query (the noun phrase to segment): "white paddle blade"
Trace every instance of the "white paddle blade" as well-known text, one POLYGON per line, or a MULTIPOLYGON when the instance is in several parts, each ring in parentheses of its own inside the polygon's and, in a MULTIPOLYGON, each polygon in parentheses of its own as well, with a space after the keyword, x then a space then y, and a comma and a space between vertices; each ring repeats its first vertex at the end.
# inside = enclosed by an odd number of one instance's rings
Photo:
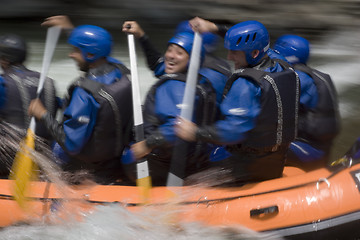
POLYGON ((143 120, 141 104, 141 98, 140 93, 139 82, 137 66, 137 61, 135 47, 134 35, 132 34, 128 34, 128 38, 129 52, 130 58, 131 78, 132 87, 133 101, 134 121, 134 125, 137 126, 143 124, 143 120))
POLYGON ((200 34, 196 32, 195 33, 194 41, 193 45, 190 59, 189 68, 186 80, 186 85, 183 99, 181 111, 180 116, 183 118, 190 120, 192 119, 193 110, 194 106, 195 93, 197 81, 198 72, 199 70, 201 58, 201 52, 202 38, 200 34))
POLYGON ((57 26, 54 26, 49 28, 48 27, 46 39, 45 48, 42 65, 42 69, 40 75, 39 83, 37 91, 37 95, 38 93, 39 95, 43 88, 44 82, 48 73, 49 68, 54 52, 61 30, 61 28, 57 26))
MULTIPOLYGON (((38 96, 41 92, 43 88, 46 77, 47 76, 50 65, 55 49, 61 31, 60 27, 55 26, 53 27, 48 28, 46 38, 44 54, 43 58, 42 67, 40 74, 39 82, 37 90, 37 94, 38 96)), ((29 127, 34 133, 35 131, 36 124, 35 122, 35 118, 33 117, 32 116, 29 127)))

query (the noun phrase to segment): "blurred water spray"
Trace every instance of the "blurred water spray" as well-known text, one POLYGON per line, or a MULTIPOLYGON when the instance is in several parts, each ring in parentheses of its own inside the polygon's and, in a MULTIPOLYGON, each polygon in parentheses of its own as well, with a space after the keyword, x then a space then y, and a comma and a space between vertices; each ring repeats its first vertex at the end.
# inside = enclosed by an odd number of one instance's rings
POLYGON ((172 222, 164 221, 164 219, 169 219, 167 215, 171 214, 171 212, 161 211, 148 209, 137 214, 129 211, 122 207, 114 205, 109 206, 99 206, 95 212, 84 215, 84 221, 80 222, 68 222, 61 225, 43 225, 21 226, 15 226, 4 229, 0 232, 0 239, 15 240, 21 240, 25 239, 32 240, 71 240, 75 239, 80 240, 111 240, 115 239, 134 240, 165 240, 169 239, 180 240, 196 240, 200 239, 217 240, 280 240, 281 238, 273 234, 267 234, 257 233, 244 227, 239 226, 223 227, 210 227, 194 222, 190 223, 172 222))
MULTIPOLYGON (((28 220, 25 225, 11 226, 0 230, 0 239, 14 240, 19 239, 39 240, 46 239, 62 240, 73 239, 83 240, 102 239, 147 239, 151 240, 172 239, 185 239, 192 240, 205 238, 211 240, 230 239, 235 240, 266 239, 273 240, 282 238, 272 234, 260 234, 241 226, 219 227, 205 226, 197 222, 183 222, 177 219, 182 210, 177 206, 178 202, 197 191, 195 187, 181 193, 181 199, 176 199, 162 206, 160 211, 157 205, 147 205, 142 207, 141 211, 131 212, 121 203, 98 206, 91 210, 81 207, 90 203, 85 200, 74 200, 69 197, 73 187, 67 182, 73 182, 75 178, 92 178, 87 173, 73 174, 62 172, 57 164, 49 146, 37 137, 36 142, 36 150, 32 150, 30 153, 34 162, 39 166, 40 172, 39 176, 40 180, 47 181, 55 184, 58 190, 58 195, 61 199, 51 201, 51 211, 45 214, 41 220, 28 220)), ((1 132, 0 141, 2 150, 6 149, 9 153, 9 158, 19 150, 19 144, 25 132, 8 124, 2 123, 0 127, 1 132)), ((200 186, 211 186, 219 183, 220 179, 222 183, 232 180, 223 177, 227 175, 226 171, 205 172, 193 178, 201 181, 200 186)), ((11 157, 6 165, 10 167, 11 157)), ((88 180, 85 187, 91 187, 88 180)))

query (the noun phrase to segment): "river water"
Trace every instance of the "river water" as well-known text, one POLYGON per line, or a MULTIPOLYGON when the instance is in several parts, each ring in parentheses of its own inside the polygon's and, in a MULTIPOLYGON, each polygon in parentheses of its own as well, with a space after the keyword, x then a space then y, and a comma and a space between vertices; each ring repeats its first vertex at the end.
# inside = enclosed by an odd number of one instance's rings
MULTIPOLYGON (((203 227, 195 223, 181 226, 181 232, 165 223, 149 221, 136 215, 131 214, 123 208, 116 206, 99 207, 97 212, 86 215, 83 223, 76 222, 60 225, 48 225, 40 224, 28 226, 17 226, 9 227, 0 231, 0 240, 5 239, 13 240, 20 239, 87 239, 170 239, 199 239, 204 238, 211 239, 278 239, 274 236, 257 238, 253 232, 251 238, 242 227, 230 230, 203 227)), ((335 141, 332 156, 333 160, 339 158, 351 145, 360 134, 360 103, 360 55, 360 34, 352 31, 331 33, 312 45, 312 53, 310 65, 330 74, 338 91, 342 121, 342 131, 335 141)), ((29 46, 29 55, 26 64, 30 69, 40 71, 41 69, 46 29, 41 28, 39 22, 30 22, 26 24, 13 22, 1 22, 0 27, 0 33, 11 32, 23 35, 27 39, 29 46)), ((70 49, 66 42, 66 36, 60 37, 48 75, 55 80, 59 96, 63 96, 69 83, 79 75, 77 68, 73 61, 67 57, 70 49)), ((144 98, 148 89, 155 80, 152 74, 147 68, 144 57, 139 46, 137 44, 139 78, 140 82, 142 100, 144 98)), ((112 30, 115 44, 113 56, 121 60, 125 65, 130 66, 129 61, 126 35, 120 32, 120 26, 118 31, 112 30)), ((161 31, 155 30, 149 32, 154 44, 162 50, 172 33, 173 29, 162 29, 161 31)), ((220 55, 225 56, 225 51, 219 51, 220 55)))

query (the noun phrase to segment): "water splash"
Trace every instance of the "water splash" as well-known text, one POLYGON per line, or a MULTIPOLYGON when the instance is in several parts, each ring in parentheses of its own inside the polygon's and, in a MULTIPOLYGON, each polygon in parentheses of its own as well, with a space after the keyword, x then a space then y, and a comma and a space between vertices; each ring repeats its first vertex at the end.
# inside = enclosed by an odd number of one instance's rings
MULTIPOLYGON (((281 239, 273 234, 261 234, 241 226, 221 227, 209 227, 197 222, 183 222, 178 219, 180 209, 175 205, 181 199, 176 199, 163 206, 161 212, 157 207, 145 206, 139 211, 130 211, 122 204, 100 205, 91 210, 82 211, 73 207, 66 206, 66 204, 72 204, 71 199, 67 198, 71 192, 71 186, 67 184, 70 178, 79 177, 64 173, 58 166, 50 148, 41 139, 36 138, 36 150, 31 150, 32 159, 40 167, 39 178, 55 184, 61 196, 61 201, 52 201, 50 208, 54 211, 50 211, 40 220, 32 221, 25 224, 6 227, 0 231, 0 239, 14 240, 18 239, 41 240, 55 239, 59 240, 76 239, 80 240, 105 239, 161 239, 199 239, 204 238, 212 240, 223 239, 281 239), (77 219, 80 213, 81 220, 77 219)), ((12 157, 19 149, 19 144, 25 133, 21 130, 7 124, 0 124, 1 132, 1 147, 8 150, 12 157)), ((214 172, 207 172, 201 175, 194 176, 194 180, 200 178, 201 182, 196 186, 210 186, 214 184, 214 178, 208 179, 209 174, 214 176, 214 172)), ((226 178, 228 173, 216 170, 217 176, 226 182, 232 180, 226 178)), ((195 189, 191 189, 181 194, 182 198, 190 195, 195 189)), ((85 200, 78 200, 74 205, 88 204, 85 200)), ((81 173, 80 177, 87 178, 87 173, 81 173)), ((11 168, 11 159, 7 165, 11 168)), ((195 181, 190 179, 187 181, 195 181)))
POLYGON ((80 222, 71 222, 61 225, 44 225, 16 226, 8 227, 0 232, 0 239, 15 240, 21 239, 36 240, 71 240, 75 239, 80 240, 99 240, 127 239, 160 240, 164 239, 189 240, 205 239, 214 240, 230 239, 233 240, 239 239, 246 240, 255 240, 259 239, 270 240, 280 240, 281 238, 273 234, 267 234, 257 233, 244 227, 239 226, 225 227, 212 227, 204 226, 199 223, 180 223, 164 222, 164 214, 168 214, 167 212, 151 211, 145 211, 140 214, 136 214, 116 205, 110 206, 99 206, 96 211, 86 215, 84 221, 80 222))
MULTIPOLYGON (((18 128, 16 126, 9 124, 5 122, 0 122, 0 153, 1 177, 6 179, 11 169, 13 161, 16 154, 20 149, 21 142, 24 138, 26 134, 26 130, 18 128)), ((39 171, 40 176, 39 176, 41 180, 48 180, 52 182, 55 182, 61 186, 67 186, 62 175, 63 173, 60 168, 60 167, 55 163, 59 161, 53 154, 50 147, 47 142, 43 139, 36 136, 35 141, 36 144, 35 149, 28 149, 31 155, 33 161, 40 167, 41 171, 39 171)))

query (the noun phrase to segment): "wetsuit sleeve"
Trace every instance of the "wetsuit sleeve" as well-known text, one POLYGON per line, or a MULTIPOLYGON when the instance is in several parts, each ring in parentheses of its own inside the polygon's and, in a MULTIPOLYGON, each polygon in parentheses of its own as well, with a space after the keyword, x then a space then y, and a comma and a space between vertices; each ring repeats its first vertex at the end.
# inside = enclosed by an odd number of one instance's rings
POLYGON ((296 71, 299 77, 300 81, 301 90, 300 91, 300 106, 306 109, 310 109, 315 107, 318 101, 318 97, 316 85, 311 77, 305 73, 300 71, 296 71))
POLYGON ((199 141, 205 142, 209 143, 220 144, 221 141, 219 136, 217 132, 217 130, 215 126, 203 126, 205 127, 198 128, 196 134, 196 139, 199 141))
POLYGON ((141 43, 142 48, 147 60, 148 67, 153 71, 155 71, 158 65, 162 61, 162 54, 154 47, 149 38, 146 34, 144 36, 139 39, 140 45, 141 43))
POLYGON ((91 95, 90 95, 84 90, 80 88, 75 88, 69 106, 65 109, 64 113, 64 117, 65 121, 61 125, 48 114, 45 115, 42 120, 50 133, 55 139, 59 144, 62 147, 70 154, 75 154, 79 153, 90 137, 96 122, 96 118, 99 107, 99 105, 91 95))
POLYGON ((63 126, 57 122, 53 116, 48 112, 46 112, 46 114, 42 116, 41 121, 44 125, 50 134, 60 146, 64 147, 65 138, 65 134, 63 130, 63 126))
POLYGON ((226 97, 220 105, 220 109, 223 116, 223 120, 218 120, 214 125, 198 129, 196 136, 198 140, 216 144, 237 144, 242 142, 246 137, 246 133, 255 127, 255 123, 261 109, 260 99, 261 95, 261 89, 254 84, 244 79, 240 78, 235 81, 226 97))
POLYGON ((160 146, 164 146, 167 142, 164 135, 161 132, 157 131, 156 131, 151 134, 152 135, 147 136, 145 142, 146 140, 146 145, 151 148, 160 147, 160 146))
POLYGON ((4 106, 2 105, 4 105, 6 101, 6 97, 5 94, 6 96, 5 82, 3 78, 1 76, 0 78, 0 108, 4 106))
POLYGON ((216 25, 218 29, 218 30, 217 34, 224 38, 226 34, 227 30, 228 32, 229 27, 226 25, 220 24, 216 24, 216 25))

